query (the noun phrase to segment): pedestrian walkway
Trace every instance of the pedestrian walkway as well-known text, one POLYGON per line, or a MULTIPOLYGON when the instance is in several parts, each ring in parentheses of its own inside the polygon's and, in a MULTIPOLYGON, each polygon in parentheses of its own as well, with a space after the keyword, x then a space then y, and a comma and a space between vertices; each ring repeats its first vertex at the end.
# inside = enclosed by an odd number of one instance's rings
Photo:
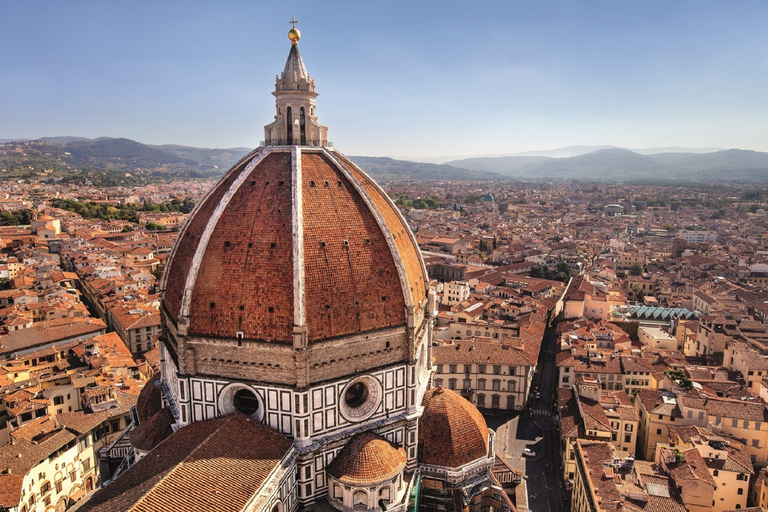
POLYGON ((538 416, 553 417, 554 413, 546 409, 530 409, 529 411, 529 415, 534 416, 538 416))

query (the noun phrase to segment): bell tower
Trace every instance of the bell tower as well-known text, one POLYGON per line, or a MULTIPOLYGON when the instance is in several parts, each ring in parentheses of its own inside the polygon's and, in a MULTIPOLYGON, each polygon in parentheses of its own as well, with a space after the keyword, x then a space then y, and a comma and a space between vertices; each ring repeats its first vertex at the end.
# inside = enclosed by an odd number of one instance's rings
POLYGON ((318 95, 315 91, 314 79, 309 76, 302 60, 298 47, 300 32, 294 25, 299 22, 293 18, 291 22, 294 27, 288 31, 288 37, 291 42, 291 48, 283 71, 276 79, 275 90, 272 94, 276 97, 276 113, 274 122, 265 126, 265 145, 289 145, 312 146, 318 147, 329 146, 327 132, 327 128, 317 122, 315 99, 318 95))

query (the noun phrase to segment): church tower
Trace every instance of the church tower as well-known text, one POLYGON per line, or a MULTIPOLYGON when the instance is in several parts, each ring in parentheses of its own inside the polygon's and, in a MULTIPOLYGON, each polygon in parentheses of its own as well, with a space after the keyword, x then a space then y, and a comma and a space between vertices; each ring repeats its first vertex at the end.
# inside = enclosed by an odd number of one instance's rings
POLYGON ((275 121, 265 127, 265 145, 275 145, 329 146, 327 128, 317 122, 317 117, 315 113, 315 99, 318 95, 315 91, 314 78, 310 78, 304 65, 299 51, 298 44, 300 33, 295 27, 296 22, 295 17, 291 22, 293 26, 288 35, 291 42, 291 48, 283 71, 280 76, 276 77, 275 90, 273 94, 276 98, 276 110, 275 121))

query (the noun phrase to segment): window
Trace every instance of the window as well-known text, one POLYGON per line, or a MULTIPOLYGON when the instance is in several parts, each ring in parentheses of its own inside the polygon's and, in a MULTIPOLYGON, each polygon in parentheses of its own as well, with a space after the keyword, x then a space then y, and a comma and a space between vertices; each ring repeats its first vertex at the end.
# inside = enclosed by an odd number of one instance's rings
POLYGON ((500 375, 501 373, 501 366, 499 365, 494 365, 493 368, 493 373, 496 375, 500 375))
POLYGON ((486 365, 482 365, 482 364, 478 366, 478 372, 483 374, 486 373, 486 365))
POLYGON ((624 437, 624 442, 627 443, 631 443, 632 436, 630 435, 632 434, 626 434, 624 437))
POLYGON ((484 408, 485 406, 485 395, 483 394, 478 394, 477 397, 477 407, 480 408, 484 408))
POLYGON ((478 390, 485 390, 486 388, 486 379, 478 379, 478 381, 477 386, 478 390))
POLYGON ((564 376, 562 380, 563 383, 569 383, 569 378, 568 376, 564 376))
POLYGON ((443 366, 441 363, 440 365, 436 365, 436 373, 438 374, 442 374, 443 372, 443 366))
POLYGON ((53 404, 56 405, 62 405, 64 401, 63 396, 56 396, 54 397, 53 398, 53 404))
POLYGON ((744 491, 744 489, 743 488, 739 488, 737 491, 738 496, 739 495, 743 495, 744 491))
POLYGON ((443 385, 443 380, 441 379, 435 379, 434 383, 435 385, 435 387, 442 387, 443 385))
POLYGON ((748 429, 749 427, 749 421, 745 420, 743 423, 743 428, 748 429))
POLYGON ((624 430, 627 432, 632 432, 633 430, 633 425, 631 424, 625 424, 625 426, 624 430))
POLYGON ((91 462, 90 458, 88 458, 81 461, 83 467, 83 471, 84 473, 90 470, 91 466, 91 462))
POLYGON ((657 429, 656 432, 657 435, 661 435, 662 434, 662 430, 661 429, 657 429))
POLYGON ((457 379, 449 379, 449 389, 454 390, 456 389, 457 381, 457 379))
POLYGON ((46 481, 41 485, 40 491, 42 495, 50 491, 51 490, 51 486, 50 482, 46 481))
POLYGON ((455 364, 451 364, 449 367, 449 372, 452 373, 457 373, 457 365, 455 364))
POLYGON ((738 421, 737 419, 733 419, 732 422, 732 427, 738 427, 738 421))
POLYGON ((499 391, 501 387, 501 381, 497 379, 494 379, 492 382, 492 389, 496 391, 499 391))
POLYGON ((509 375, 513 376, 516 375, 516 368, 514 367, 510 367, 509 370, 509 375))
POLYGON ((512 380, 508 382, 508 391, 511 392, 515 392, 516 390, 516 381, 512 380))
POLYGON ((61 481, 56 481, 55 484, 56 492, 57 494, 62 492, 63 486, 61 481))
POLYGON ((702 411, 700 411, 698 415, 698 419, 701 420, 705 419, 704 418, 704 412, 702 411))
POLYGON ((500 396, 498 395, 492 395, 492 399, 491 408, 494 409, 499 409, 500 405, 500 396))

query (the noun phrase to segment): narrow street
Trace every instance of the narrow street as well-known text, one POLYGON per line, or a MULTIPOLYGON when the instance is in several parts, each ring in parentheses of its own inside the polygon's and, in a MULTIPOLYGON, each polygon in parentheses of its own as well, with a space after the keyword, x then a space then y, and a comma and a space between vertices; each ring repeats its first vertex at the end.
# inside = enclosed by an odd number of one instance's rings
POLYGON ((567 501, 569 494, 564 489, 562 476, 559 445, 558 422, 554 412, 554 398, 556 394, 556 332, 550 328, 545 334, 540 353, 536 372, 531 385, 531 397, 527 408, 518 416, 502 424, 497 427, 497 451, 510 466, 524 472, 524 477, 527 485, 528 509, 534 512, 557 511, 569 510, 571 505, 567 501), (523 452, 526 447, 536 454, 532 456, 524 456, 523 452), (536 399, 536 389, 540 393, 540 397, 536 399))

